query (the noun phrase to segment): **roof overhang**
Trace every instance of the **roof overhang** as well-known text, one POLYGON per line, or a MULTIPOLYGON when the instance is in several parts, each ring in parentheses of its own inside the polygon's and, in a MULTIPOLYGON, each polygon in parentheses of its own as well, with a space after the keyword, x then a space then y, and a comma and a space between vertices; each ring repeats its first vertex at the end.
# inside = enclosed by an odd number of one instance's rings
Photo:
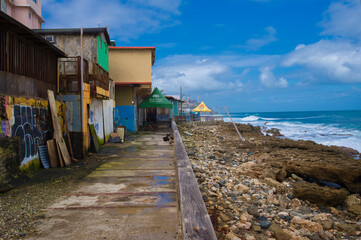
POLYGON ((150 85, 153 83, 151 82, 115 82, 115 86, 135 86, 146 85, 150 85))
MULTIPOLYGON (((81 31, 81 29, 79 28, 65 28, 59 29, 61 28, 57 29, 39 29, 33 30, 36 32, 42 35, 80 35, 81 31)), ((83 34, 86 35, 97 35, 101 33, 104 33, 106 40, 107 44, 110 45, 110 39, 109 34, 107 28, 83 28, 83 34)))
POLYGON ((154 65, 155 59, 155 52, 156 48, 154 47, 121 47, 111 46, 110 45, 109 50, 134 50, 136 51, 141 50, 139 51, 144 50, 151 50, 152 54, 152 65, 154 65))
POLYGON ((1 11, 0 12, 0 24, 5 23, 6 28, 7 28, 19 35, 23 37, 27 40, 32 42, 36 45, 43 48, 48 48, 55 52, 58 58, 59 57, 67 57, 67 55, 62 51, 43 38, 42 36, 38 34, 34 31, 28 28, 24 25, 11 17, 1 11))

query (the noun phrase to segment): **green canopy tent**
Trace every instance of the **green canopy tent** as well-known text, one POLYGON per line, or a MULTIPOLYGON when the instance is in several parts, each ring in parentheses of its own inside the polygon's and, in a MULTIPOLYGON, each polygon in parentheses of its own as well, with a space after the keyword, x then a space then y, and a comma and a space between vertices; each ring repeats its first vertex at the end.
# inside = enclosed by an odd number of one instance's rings
POLYGON ((173 106, 171 102, 166 99, 163 95, 158 89, 159 88, 155 88, 154 90, 147 100, 146 100, 141 103, 140 102, 139 108, 167 108, 171 109, 173 106))

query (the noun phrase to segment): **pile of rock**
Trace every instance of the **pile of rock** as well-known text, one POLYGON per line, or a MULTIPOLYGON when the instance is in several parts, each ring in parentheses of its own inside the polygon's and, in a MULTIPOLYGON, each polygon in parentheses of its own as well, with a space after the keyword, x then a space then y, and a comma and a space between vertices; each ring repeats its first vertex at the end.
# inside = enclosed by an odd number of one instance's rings
MULTIPOLYGON (((332 182, 340 183, 346 187, 340 177, 331 182, 321 179, 316 179, 312 182, 307 182, 308 172, 302 176, 289 172, 288 165, 283 164, 285 159, 293 164, 291 157, 296 160, 297 164, 290 165, 299 167, 305 163, 307 168, 317 160, 322 165, 322 159, 316 159, 315 149, 308 149, 308 145, 325 150, 318 153, 323 157, 342 156, 338 159, 352 159, 339 150, 331 147, 318 146, 313 143, 288 143, 291 147, 286 151, 285 142, 274 137, 264 136, 258 128, 246 124, 238 128, 248 141, 242 143, 236 133, 231 130, 231 126, 226 123, 222 125, 190 127, 186 125, 179 127, 181 134, 183 130, 191 134, 182 135, 196 177, 204 200, 219 238, 221 239, 357 239, 361 238, 361 199, 359 194, 351 194, 355 190, 354 186, 358 186, 356 181, 346 189, 332 182), (299 151, 304 151, 302 156, 299 151), (309 161, 311 157, 314 161, 309 161)), ((351 169, 355 174, 359 170, 351 169)), ((347 171, 347 166, 342 169, 347 171)))

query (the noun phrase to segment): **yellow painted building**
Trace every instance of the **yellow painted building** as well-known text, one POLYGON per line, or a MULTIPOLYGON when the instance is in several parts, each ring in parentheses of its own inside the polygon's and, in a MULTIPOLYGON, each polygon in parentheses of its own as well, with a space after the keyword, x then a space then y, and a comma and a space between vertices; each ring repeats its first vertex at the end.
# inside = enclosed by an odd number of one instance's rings
POLYGON ((143 110, 139 110, 137 106, 141 97, 150 94, 152 90, 152 66, 154 65, 155 57, 155 47, 109 47, 109 66, 110 78, 114 81, 115 87, 115 110, 114 117, 115 125, 117 126, 121 125, 126 126, 127 130, 133 132, 137 131, 138 127, 142 120, 143 114, 143 110))

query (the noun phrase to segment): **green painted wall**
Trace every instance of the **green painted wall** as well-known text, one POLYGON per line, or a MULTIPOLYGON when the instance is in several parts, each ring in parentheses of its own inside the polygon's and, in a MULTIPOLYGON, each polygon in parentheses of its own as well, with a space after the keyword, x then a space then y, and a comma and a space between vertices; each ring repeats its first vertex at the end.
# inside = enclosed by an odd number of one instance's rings
POLYGON ((107 71, 109 72, 109 53, 107 44, 99 35, 98 37, 98 64, 102 67, 107 71))

